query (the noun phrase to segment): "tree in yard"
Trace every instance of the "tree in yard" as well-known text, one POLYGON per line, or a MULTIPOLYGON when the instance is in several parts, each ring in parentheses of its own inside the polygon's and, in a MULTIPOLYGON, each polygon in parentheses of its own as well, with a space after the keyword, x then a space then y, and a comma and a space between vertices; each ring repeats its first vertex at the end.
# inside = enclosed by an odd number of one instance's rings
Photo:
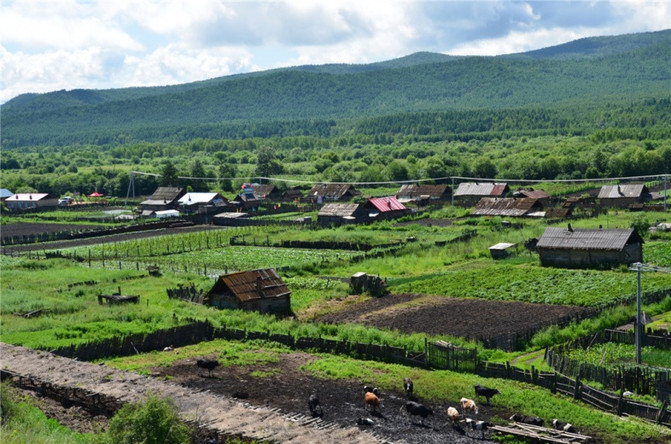
POLYGON ((257 160, 255 174, 260 177, 269 177, 275 174, 279 174, 283 172, 283 165, 277 160, 273 151, 270 147, 261 147, 257 153, 257 160))
POLYGON ((233 191, 232 180, 236 175, 236 170, 235 166, 229 163, 222 163, 219 167, 218 175, 221 188, 225 191, 233 191))
POLYGON ((169 159, 164 165, 161 172, 161 182, 160 182, 162 186, 169 186, 177 184, 177 171, 175 167, 169 159))

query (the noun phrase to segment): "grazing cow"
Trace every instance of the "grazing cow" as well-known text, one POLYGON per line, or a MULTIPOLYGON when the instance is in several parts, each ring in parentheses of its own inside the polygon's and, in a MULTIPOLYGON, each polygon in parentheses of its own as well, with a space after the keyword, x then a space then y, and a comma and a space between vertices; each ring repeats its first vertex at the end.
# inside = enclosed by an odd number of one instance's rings
POLYGON ((367 410, 369 406, 372 407, 372 412, 376 412, 378 407, 380 406, 380 400, 377 395, 375 395, 372 391, 370 392, 366 392, 365 395, 365 404, 364 406, 366 410, 367 410))
POLYGON ((494 424, 491 424, 491 423, 483 421, 479 421, 473 420, 469 418, 466 418, 466 422, 468 426, 470 426, 471 430, 477 430, 481 431, 481 439, 484 439, 485 431, 486 430, 494 424))
POLYGON ((200 368, 206 369, 208 370, 208 374, 211 378, 212 372, 219 364, 217 360, 202 359, 198 359, 197 362, 197 366, 200 368))
POLYGON ((563 431, 572 433, 576 433, 576 429, 569 423, 567 423, 558 419, 553 419, 552 424, 555 429, 563 431))
POLYGON ((411 422, 414 422, 414 416, 421 416, 421 423, 423 426, 423 421, 429 416, 434 416, 433 410, 427 407, 422 404, 412 401, 407 401, 405 404, 405 408, 408 413, 413 416, 411 422))
POLYGON ((403 386, 407 397, 409 398, 413 396, 413 383, 411 379, 406 377, 403 381, 403 386))
POLYGON ((455 408, 450 406, 447 410, 447 415, 450 420, 454 423, 454 422, 458 421, 460 415, 459 414, 458 410, 455 408))
POLYGON ((544 420, 538 417, 522 415, 518 414, 513 414, 509 419, 512 421, 538 426, 543 426, 544 424, 544 420))
POLYGON ((323 410, 319 399, 316 394, 311 394, 308 400, 308 406, 311 414, 313 418, 316 417, 323 417, 323 410))
POLYGON ((460 401, 460 402, 464 416, 465 416, 466 412, 466 411, 470 411, 472 413, 476 415, 478 414, 478 408, 476 404, 473 400, 463 397, 462 397, 460 401))
POLYGON ((476 397, 479 401, 479 396, 484 396, 488 406, 490 403, 490 398, 497 394, 501 394, 499 390, 494 388, 489 388, 478 384, 474 385, 476 397))
POLYGON ((376 387, 371 387, 367 385, 366 384, 363 388, 364 393, 372 393, 379 397, 380 396, 379 389, 376 387))

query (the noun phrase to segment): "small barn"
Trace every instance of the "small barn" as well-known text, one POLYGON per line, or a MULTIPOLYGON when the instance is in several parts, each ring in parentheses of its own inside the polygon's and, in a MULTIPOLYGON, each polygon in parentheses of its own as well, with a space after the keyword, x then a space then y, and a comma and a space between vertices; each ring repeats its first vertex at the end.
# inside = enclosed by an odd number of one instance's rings
POLYGON ((58 198, 54 197, 47 193, 17 193, 8 198, 4 201, 7 207, 11 211, 20 211, 35 210, 58 207, 58 198))
POLYGON ((394 197, 388 197, 369 198, 363 206, 368 214, 368 219, 372 221, 383 220, 389 220, 401 217, 410 213, 410 210, 407 208, 394 197))
POLYGON ((281 200, 282 196, 282 191, 274 185, 270 184, 252 184, 252 187, 255 198, 259 200, 277 201, 281 200))
POLYGON ((505 183, 481 182, 465 182, 460 184, 454 194, 455 202, 461 205, 468 206, 476 204, 480 199, 484 197, 501 198, 506 196, 510 191, 509 186, 505 183))
POLYGON ((221 211, 226 207, 227 199, 218 193, 212 192, 188 192, 178 200, 180 210, 188 214, 215 214, 221 211))
POLYGON ((357 223, 365 221, 367 218, 368 211, 359 204, 347 204, 327 203, 320 208, 317 218, 317 222, 322 226, 337 225, 348 223, 357 223))
POLYGON ((350 184, 330 183, 327 183, 314 185, 305 197, 314 203, 317 203, 343 201, 347 201, 361 194, 360 192, 356 190, 354 186, 350 184))
POLYGON ((183 188, 175 187, 158 187, 154 193, 146 200, 140 203, 140 207, 142 211, 142 216, 150 216, 156 211, 174 210, 178 208, 179 204, 179 199, 184 196, 186 192, 183 188))
POLYGON ((551 195, 543 190, 535 190, 530 188, 528 189, 519 189, 513 192, 513 197, 520 198, 526 198, 535 199, 540 202, 543 207, 550 206, 551 195))
POLYGON ((212 288, 204 297, 204 304, 222 309, 240 309, 265 313, 290 313, 290 291, 274 269, 268 268, 232 273, 220 276, 212 288))
POLYGON ((517 244, 511 243, 507 243, 501 242, 489 247, 490 256, 494 259, 502 259, 508 257, 514 250, 517 244))
POLYGON ((605 185, 601 188, 597 197, 601 206, 611 208, 627 208, 633 205, 640 204, 649 201, 652 197, 650 192, 644 184, 619 184, 617 185, 605 185))
POLYGON ((642 248, 643 240, 634 229, 572 229, 569 223, 568 229, 553 227, 547 227, 536 246, 542 266, 551 266, 565 268, 602 268, 637 262, 642 262, 642 248))
POLYGON ((303 199, 304 195, 303 196, 303 192, 300 187, 294 187, 286 190, 283 195, 283 201, 297 202, 303 199))
POLYGON ((543 207, 539 200, 532 198, 482 198, 471 212, 472 216, 491 216, 514 217, 533 217, 543 217, 545 214, 543 207))
POLYGON ((404 203, 413 201, 421 203, 423 205, 442 202, 449 200, 451 196, 451 191, 448 185, 443 184, 433 185, 407 184, 403 184, 396 196, 400 203, 404 203))

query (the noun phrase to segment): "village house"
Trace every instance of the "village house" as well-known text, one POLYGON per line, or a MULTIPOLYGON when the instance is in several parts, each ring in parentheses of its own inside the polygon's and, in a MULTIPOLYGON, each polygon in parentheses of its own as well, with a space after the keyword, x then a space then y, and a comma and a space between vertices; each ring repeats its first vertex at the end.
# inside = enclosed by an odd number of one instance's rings
POLYGON ((348 223, 359 223, 365 221, 368 216, 368 211, 359 204, 346 204, 328 203, 323 205, 320 209, 317 217, 317 221, 320 225, 325 226, 333 225, 336 226, 348 223))
POLYGON ((642 204, 647 201, 651 200, 651 195, 647 187, 643 184, 620 184, 616 185, 606 185, 602 186, 597 197, 601 206, 609 208, 628 208, 633 205, 642 204))
POLYGON ((642 262, 642 248, 643 240, 634 229, 573 229, 569 223, 567 229, 552 227, 546 228, 536 246, 542 265, 566 268, 597 268, 610 267, 622 264, 626 265, 636 262, 642 262))
POLYGON ((290 313, 290 291, 273 268, 236 272, 220 276, 212 288, 204 297, 204 304, 222 309, 238 309, 262 312, 281 313, 290 313))
POLYGON ((530 198, 482 198, 471 212, 471 215, 476 216, 526 217, 544 217, 545 213, 543 207, 538 199, 530 198))
POLYGON ((206 215, 215 214, 221 211, 226 207, 227 199, 218 193, 212 192, 190 192, 181 197, 178 201, 180 210, 187 214, 197 214, 206 215))
POLYGON ((47 193, 17 193, 8 198, 4 201, 7 207, 11 211, 24 211, 44 209, 49 208, 53 208, 58 206, 58 198, 54 197, 47 193))
POLYGON ((303 191, 299 188, 301 187, 294 187, 286 190, 283 195, 283 200, 289 202, 298 202, 302 200, 304 196, 303 191))
POLYGON ((526 198, 535 199, 544 207, 550 206, 551 195, 543 190, 525 189, 518 189, 513 192, 513 197, 520 198, 526 198))
POLYGON ((156 211, 176 210, 179 206, 179 199, 184 196, 186 192, 183 188, 175 187, 158 187, 154 193, 146 200, 140 203, 141 213, 142 217, 148 217, 153 216, 156 211))
POLYGON ((278 189, 275 185, 269 184, 252 184, 253 194, 257 200, 280 201, 282 198, 282 191, 278 189))
POLYGON ((505 197, 510 190, 506 183, 479 182, 465 182, 460 184, 454 194, 455 202, 460 205, 465 206, 471 206, 476 204, 482 197, 495 197, 500 198, 505 197))
POLYGON ((320 184, 314 185, 305 198, 314 203, 319 203, 341 201, 347 201, 358 195, 362 194, 355 189, 353 185, 349 184, 327 183, 325 184, 320 184))
POLYGON ((376 198, 370 198, 362 207, 368 212, 368 221, 389 220, 401 217, 410 213, 411 211, 407 208, 394 197, 380 197, 376 198))
POLYGON ((427 205, 433 203, 441 203, 449 200, 451 196, 451 191, 448 185, 442 184, 435 185, 403 184, 396 196, 400 203, 416 202, 421 205, 427 205))

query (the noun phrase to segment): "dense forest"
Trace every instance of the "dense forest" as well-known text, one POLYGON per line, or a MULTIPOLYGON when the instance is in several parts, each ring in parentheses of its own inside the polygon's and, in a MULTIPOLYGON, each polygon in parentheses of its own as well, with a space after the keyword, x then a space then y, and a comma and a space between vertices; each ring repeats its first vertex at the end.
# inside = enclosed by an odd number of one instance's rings
MULTIPOLYGON (((425 52, 376 64, 305 66, 225 77, 169 87, 108 90, 77 90, 19 96, 2 106, 2 187, 15 191, 38 191, 61 195, 76 191, 87 193, 95 190, 113 196, 125 196, 131 170, 160 174, 164 177, 137 176, 135 186, 138 194, 150 194, 158 184, 179 176, 205 178, 212 180, 179 179, 180 184, 199 190, 233 191, 242 182, 259 176, 311 182, 320 181, 385 182, 461 176, 538 180, 576 179, 661 174, 671 172, 671 31, 586 39, 527 53, 495 57, 453 57, 425 52)), ((292 186, 291 182, 277 182, 282 186, 292 186)))

